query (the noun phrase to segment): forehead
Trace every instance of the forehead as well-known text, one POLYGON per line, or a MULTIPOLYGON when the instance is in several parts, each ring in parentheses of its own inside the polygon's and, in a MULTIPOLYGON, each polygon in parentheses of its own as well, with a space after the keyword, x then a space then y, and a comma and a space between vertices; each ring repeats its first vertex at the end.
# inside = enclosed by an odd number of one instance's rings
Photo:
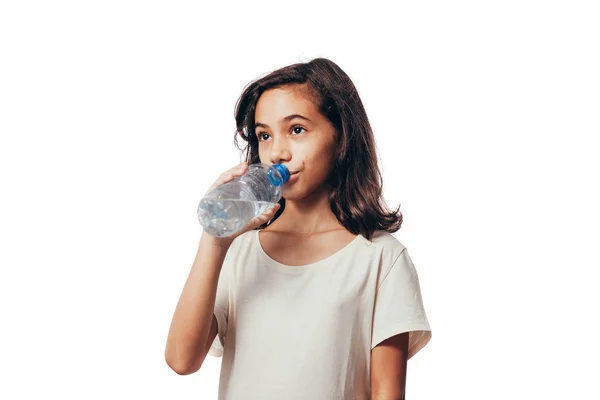
POLYGON ((313 99, 306 87, 295 85, 270 89, 262 93, 256 105, 255 118, 258 121, 275 120, 293 114, 299 114, 307 116, 311 115, 314 116, 318 111, 313 99))

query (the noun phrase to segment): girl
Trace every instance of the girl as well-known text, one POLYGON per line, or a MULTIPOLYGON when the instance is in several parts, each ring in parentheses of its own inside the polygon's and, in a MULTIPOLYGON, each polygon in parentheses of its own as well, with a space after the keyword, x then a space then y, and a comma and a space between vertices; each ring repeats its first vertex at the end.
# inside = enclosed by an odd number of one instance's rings
POLYGON ((211 189, 245 173, 249 164, 260 162, 269 164, 283 163, 292 173, 279 203, 249 223, 240 233, 228 238, 215 238, 203 232, 197 254, 174 314, 165 353, 167 363, 177 374, 191 374, 200 368, 207 354, 223 358, 218 399, 305 400, 357 399, 404 399, 407 361, 430 341, 431 331, 423 305, 417 273, 405 246, 392 236, 401 227, 402 215, 398 209, 390 212, 382 199, 382 184, 373 135, 364 107, 350 78, 332 61, 319 57, 310 62, 291 65, 272 72, 246 87, 236 105, 235 115, 238 135, 246 142, 245 162, 221 175, 211 189))

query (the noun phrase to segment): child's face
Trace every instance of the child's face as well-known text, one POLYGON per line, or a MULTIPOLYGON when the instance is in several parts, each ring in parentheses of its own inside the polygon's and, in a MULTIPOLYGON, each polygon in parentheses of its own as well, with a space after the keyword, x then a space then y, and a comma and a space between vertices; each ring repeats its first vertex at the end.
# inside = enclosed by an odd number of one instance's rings
POLYGON ((261 162, 269 164, 282 163, 290 170, 290 180, 284 186, 284 197, 288 200, 296 200, 311 194, 325 185, 332 167, 336 140, 336 133, 334 127, 320 112, 302 87, 296 85, 267 90, 262 94, 257 103, 255 114, 255 129, 259 144, 259 157, 261 162))

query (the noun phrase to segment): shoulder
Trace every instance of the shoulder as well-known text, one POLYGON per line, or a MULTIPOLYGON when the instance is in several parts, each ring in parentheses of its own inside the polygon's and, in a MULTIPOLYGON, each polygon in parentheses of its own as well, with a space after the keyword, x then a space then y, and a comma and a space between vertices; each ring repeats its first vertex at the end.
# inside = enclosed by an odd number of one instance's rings
POLYGON ((382 253, 397 257, 401 253, 406 249, 406 246, 398 239, 391 234, 386 231, 382 230, 376 230, 373 234, 370 240, 364 239, 365 243, 369 246, 373 246, 378 249, 382 251, 382 253))
POLYGON ((391 234, 383 230, 376 230, 370 240, 364 239, 364 242, 371 251, 377 254, 379 274, 378 285, 382 283, 380 282, 388 275, 392 268, 401 257, 402 254, 406 254, 406 246, 398 239, 391 234))

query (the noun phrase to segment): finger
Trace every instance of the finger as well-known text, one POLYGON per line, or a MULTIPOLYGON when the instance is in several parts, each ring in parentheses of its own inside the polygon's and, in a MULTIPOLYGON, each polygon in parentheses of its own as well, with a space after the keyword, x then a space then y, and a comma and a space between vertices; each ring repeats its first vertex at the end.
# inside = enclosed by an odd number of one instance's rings
POLYGON ((267 212, 274 215, 281 207, 282 206, 278 203, 275 203, 272 207, 267 210, 267 212))
POLYGON ((274 215, 276 211, 279 207, 279 204, 276 204, 259 215, 257 217, 253 218, 253 222, 258 224, 257 226, 262 224, 270 220, 274 215))
POLYGON ((250 220, 242 230, 240 234, 256 228, 262 225, 272 219, 277 210, 280 208, 280 204, 276 203, 276 205, 271 208, 257 217, 250 220))
POLYGON ((218 180, 213 183, 209 190, 211 190, 233 179, 233 173, 229 172, 226 172, 221 175, 218 180))
POLYGON ((278 203, 273 206, 264 212, 259 216, 256 218, 260 218, 261 224, 267 222, 273 218, 280 206, 278 203))
POLYGON ((247 169, 247 166, 241 165, 239 165, 235 167, 222 174, 222 177, 230 175, 232 175, 235 177, 240 176, 245 174, 247 169))
POLYGON ((248 167, 249 166, 245 163, 243 163, 232 169, 232 172, 240 173, 240 172, 244 174, 248 167))
POLYGON ((220 185, 229 181, 232 179, 233 179, 233 173, 227 172, 229 173, 224 173, 215 183, 215 184, 220 185))
POLYGON ((248 165, 247 161, 240 164, 221 174, 219 178, 213 184, 209 189, 209 191, 227 182, 231 181, 234 177, 243 175, 246 172, 248 165))

